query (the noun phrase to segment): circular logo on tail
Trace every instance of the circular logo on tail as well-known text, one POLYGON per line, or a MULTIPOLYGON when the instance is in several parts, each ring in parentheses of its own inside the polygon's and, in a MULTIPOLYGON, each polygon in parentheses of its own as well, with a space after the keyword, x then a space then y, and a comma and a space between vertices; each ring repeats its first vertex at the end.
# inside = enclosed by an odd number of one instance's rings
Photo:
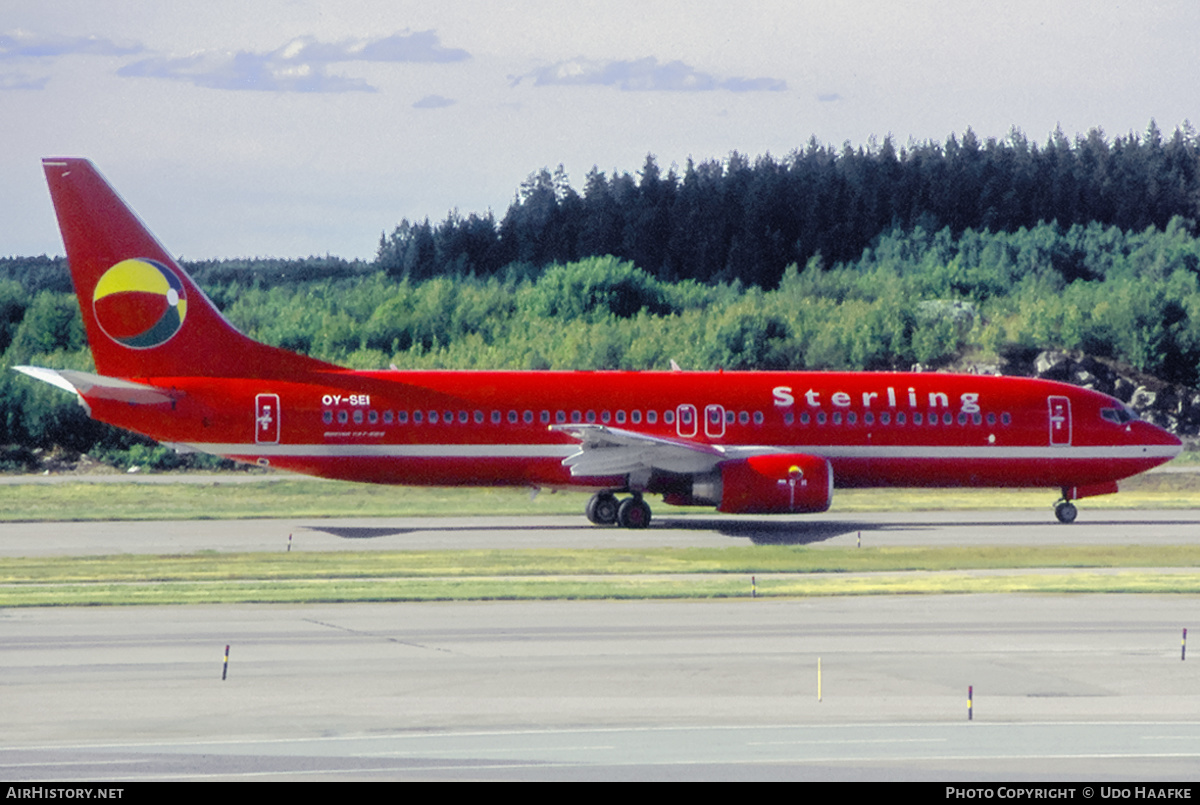
POLYGON ((186 316, 187 303, 183 283, 174 271, 158 261, 140 258, 121 261, 108 269, 96 284, 93 296, 93 307, 97 321, 103 332, 115 341, 129 348, 146 349, 163 345, 179 331, 186 316))

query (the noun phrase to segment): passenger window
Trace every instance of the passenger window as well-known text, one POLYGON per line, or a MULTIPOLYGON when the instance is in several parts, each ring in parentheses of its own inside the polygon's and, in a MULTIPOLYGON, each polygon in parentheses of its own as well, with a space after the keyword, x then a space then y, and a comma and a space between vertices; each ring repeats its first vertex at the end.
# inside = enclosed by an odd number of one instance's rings
POLYGON ((755 424, 761 425, 764 420, 764 416, 761 411, 756 411, 753 415, 753 419, 755 424))
POLYGON ((326 424, 332 424, 333 420, 333 412, 330 410, 325 410, 322 415, 323 422, 326 424))
POLYGON ((408 420, 408 412, 403 410, 398 412, 397 416, 399 424, 407 424, 408 420))
POLYGON ((651 410, 646 412, 646 420, 648 424, 655 424, 657 421, 657 411, 651 410))
POLYGON ((566 413, 562 410, 558 410, 555 415, 555 422, 561 424, 566 422, 566 413))
POLYGON ((617 424, 624 424, 626 420, 626 412, 623 410, 618 410, 616 413, 616 420, 617 424))
POLYGON ((384 424, 389 425, 393 424, 394 420, 394 416, 393 411, 389 410, 384 412, 383 417, 384 424))
POLYGON ((532 424, 534 420, 534 413, 530 410, 525 410, 523 414, 523 419, 524 423, 528 424, 532 424))
POLYGON ((485 418, 483 412, 478 409, 474 411, 474 420, 476 424, 482 424, 485 418))
POLYGON ((640 410, 635 410, 631 412, 631 422, 634 424, 640 424, 642 419, 642 414, 640 410))
POLYGON ((540 420, 541 424, 546 424, 550 423, 550 412, 547 410, 542 410, 540 413, 540 420))
POLYGON ((374 410, 370 410, 368 413, 368 421, 371 425, 377 423, 378 419, 378 412, 374 410))
POLYGON ((673 424, 675 416, 674 415, 674 411, 670 410, 666 410, 663 415, 664 423, 669 424, 673 424))
POLYGON ((338 410, 337 417, 339 424, 346 424, 348 421, 348 412, 344 410, 338 410))
POLYGON ((498 410, 492 410, 490 416, 492 424, 500 424, 502 419, 502 413, 498 410))

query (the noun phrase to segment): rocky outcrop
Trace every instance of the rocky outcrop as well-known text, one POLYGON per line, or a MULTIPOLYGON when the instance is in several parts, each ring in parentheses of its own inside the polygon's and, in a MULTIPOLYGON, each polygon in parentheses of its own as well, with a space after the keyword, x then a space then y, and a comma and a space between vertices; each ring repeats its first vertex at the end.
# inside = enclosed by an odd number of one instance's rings
POLYGON ((1037 353, 1011 353, 1002 357, 998 370, 1000 374, 1038 377, 1065 382, 1102 392, 1125 402, 1144 419, 1160 426, 1190 442, 1200 441, 1200 390, 1170 384, 1114 362, 1075 352, 1056 350, 1049 350, 1037 353))

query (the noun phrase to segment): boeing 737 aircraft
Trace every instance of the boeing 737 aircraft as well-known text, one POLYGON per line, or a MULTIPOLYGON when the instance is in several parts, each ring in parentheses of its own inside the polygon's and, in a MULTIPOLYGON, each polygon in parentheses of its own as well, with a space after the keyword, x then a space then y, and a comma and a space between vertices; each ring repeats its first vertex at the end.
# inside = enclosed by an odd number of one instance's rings
POLYGON ((670 504, 711 506, 728 513, 810 513, 828 510, 835 487, 1046 487, 1062 491, 1054 510, 1059 520, 1070 523, 1077 515, 1073 499, 1117 492, 1117 481, 1166 462, 1181 450, 1179 438, 1139 418, 1119 401, 1091 390, 1035 379, 931 373, 794 372, 704 372, 354 371, 254 341, 233 328, 86 159, 43 160, 95 366, 95 372, 16 367, 22 372, 75 393, 92 417, 177 447, 323 477, 386 484, 570 488, 593 492, 585 513, 592 522, 641 529, 652 517, 644 495, 659 494, 670 504))

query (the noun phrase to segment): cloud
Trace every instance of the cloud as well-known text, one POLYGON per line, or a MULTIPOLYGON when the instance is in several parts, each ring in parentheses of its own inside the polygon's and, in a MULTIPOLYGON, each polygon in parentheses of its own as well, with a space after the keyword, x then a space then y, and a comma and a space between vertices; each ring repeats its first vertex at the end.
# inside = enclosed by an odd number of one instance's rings
POLYGON ((183 81, 212 89, 284 92, 311 92, 334 93, 376 91, 366 80, 331 74, 327 69, 330 65, 354 62, 404 62, 445 63, 470 59, 470 54, 465 50, 442 47, 435 32, 399 33, 376 39, 354 39, 337 42, 323 42, 313 37, 300 37, 271 52, 222 52, 212 51, 181 57, 153 57, 140 60, 119 69, 118 76, 156 78, 183 81))
POLYGON ((700 71, 681 61, 660 63, 653 56, 631 61, 598 61, 579 58, 557 63, 517 78, 513 83, 519 83, 523 78, 532 76, 535 86, 570 86, 591 85, 614 86, 624 91, 647 91, 692 92, 723 90, 734 92, 781 91, 786 89, 786 83, 783 79, 731 77, 724 78, 700 71))
POLYGON ((314 63, 328 63, 356 61, 442 63, 469 60, 470 54, 462 49, 442 47, 434 30, 411 33, 397 33, 390 36, 374 39, 352 39, 334 43, 324 43, 312 37, 299 37, 271 54, 287 60, 314 63))
POLYGON ((370 61, 393 62, 416 62, 437 63, 462 61, 470 58, 470 54, 462 49, 442 47, 434 31, 425 31, 406 35, 397 34, 367 43, 362 49, 360 59, 370 61))
POLYGON ((183 81, 202 87, 226 90, 247 90, 281 92, 329 92, 374 91, 364 80, 327 74, 323 65, 274 58, 274 54, 262 54, 241 51, 234 53, 209 53, 177 58, 157 57, 137 61, 118 70, 118 75, 124 77, 156 78, 183 81))
POLYGON ((9 90, 40 90, 44 88, 50 77, 46 76, 38 78, 33 78, 23 73, 0 73, 0 91, 9 90))
POLYGON ((40 35, 20 30, 11 32, 0 34, 0 60, 55 57, 67 55, 129 55, 143 52, 145 47, 136 43, 117 43, 112 40, 94 36, 84 37, 70 37, 51 35, 40 35))
POLYGON ((436 94, 426 96, 412 104, 412 107, 418 109, 432 109, 448 107, 456 103, 456 101, 436 94))
MULTIPOLYGON (((0 63, 33 61, 41 63, 59 57, 77 55, 112 56, 123 56, 144 52, 144 47, 136 43, 119 43, 109 39, 94 36, 76 37, 36 34, 20 30, 0 33, 0 63)), ((49 75, 33 76, 21 71, 0 73, 0 91, 17 90, 43 90, 50 79, 49 75)))

